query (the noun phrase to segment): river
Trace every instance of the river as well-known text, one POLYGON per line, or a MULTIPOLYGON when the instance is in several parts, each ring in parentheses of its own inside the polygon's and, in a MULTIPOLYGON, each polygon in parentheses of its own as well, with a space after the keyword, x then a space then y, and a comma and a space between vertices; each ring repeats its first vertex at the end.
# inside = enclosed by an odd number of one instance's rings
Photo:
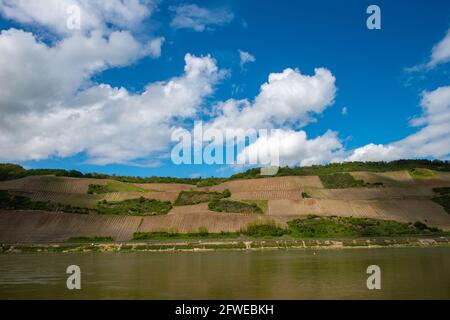
POLYGON ((0 299, 450 299, 450 247, 436 248, 400 248, 321 250, 225 251, 201 252, 121 253, 78 253, 70 254, 48 253, 26 254, 0 254, 0 299), (68 290, 66 286, 66 268, 70 265, 78 265, 81 270, 81 290, 68 290), (366 280, 369 276, 366 272, 368 265, 378 265, 381 270, 381 290, 367 290, 366 280))

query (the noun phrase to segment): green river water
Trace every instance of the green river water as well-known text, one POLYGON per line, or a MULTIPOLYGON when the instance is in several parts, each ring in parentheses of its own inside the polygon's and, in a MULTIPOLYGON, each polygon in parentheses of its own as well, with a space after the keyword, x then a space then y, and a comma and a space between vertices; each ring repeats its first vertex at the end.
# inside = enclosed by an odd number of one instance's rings
POLYGON ((400 248, 321 250, 229 251, 199 252, 123 253, 33 254, 0 254, 0 299, 450 299, 450 247, 436 248, 400 248), (81 269, 81 290, 68 290, 66 286, 66 268, 70 265, 78 265, 81 269), (368 276, 366 270, 369 265, 378 265, 381 269, 381 290, 368 290, 366 284, 368 276))

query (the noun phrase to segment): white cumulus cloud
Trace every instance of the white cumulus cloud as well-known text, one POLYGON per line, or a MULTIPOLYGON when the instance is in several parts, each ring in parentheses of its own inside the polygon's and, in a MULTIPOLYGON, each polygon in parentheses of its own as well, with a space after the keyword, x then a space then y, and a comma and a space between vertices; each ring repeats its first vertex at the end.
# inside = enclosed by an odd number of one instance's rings
POLYGON ((446 36, 437 44, 433 47, 431 55, 431 58, 427 65, 429 66, 427 67, 433 67, 439 64, 449 62, 450 60, 450 28, 447 32, 446 36))
POLYGON ((32 34, 12 29, 0 34, 0 122, 0 161, 37 160, 55 156, 66 157, 85 151, 92 163, 121 163, 144 158, 168 147, 174 118, 192 117, 196 113, 204 98, 212 93, 214 85, 221 75, 214 59, 209 56, 199 57, 187 54, 185 58, 185 69, 183 75, 164 81, 149 83, 142 94, 133 94, 122 88, 114 88, 106 84, 91 83, 90 79, 96 73, 106 68, 129 64, 140 56, 142 47, 126 32, 112 32, 108 39, 94 32, 90 37, 80 36, 67 38, 52 46, 39 42, 32 34))
POLYGON ((125 29, 131 29, 138 26, 144 19, 151 15, 156 6, 156 1, 152 0, 44 0, 0 0, 0 14, 7 18, 26 24, 38 24, 60 34, 65 35, 73 32, 67 26, 67 20, 70 16, 70 9, 74 6, 80 9, 81 17, 81 30, 85 32, 94 30, 106 32, 112 28, 125 29))
POLYGON ((421 127, 417 132, 398 141, 386 145, 378 144, 370 144, 353 150, 351 154, 346 160, 353 161, 367 161, 390 160, 405 158, 422 158, 426 157, 441 158, 448 158, 450 151, 450 86, 444 86, 431 91, 425 91, 422 95, 421 105, 423 112, 422 116, 411 121, 412 125, 421 127))
POLYGON ((322 113, 326 108, 334 103, 336 91, 335 78, 331 72, 324 68, 315 69, 315 75, 303 75, 299 70, 289 68, 280 73, 271 73, 267 82, 261 86, 260 92, 252 102, 248 100, 237 100, 231 99, 216 106, 216 117, 211 121, 210 126, 218 129, 249 128, 257 129, 262 128, 283 127, 281 126, 296 124, 305 125, 314 120, 313 115, 322 113))
POLYGON ((449 28, 446 34, 443 39, 440 40, 437 44, 433 46, 430 57, 426 63, 421 64, 411 67, 405 68, 405 71, 410 72, 415 72, 432 69, 441 64, 446 63, 450 61, 450 30, 449 28))
POLYGON ((328 130, 324 135, 309 139, 306 132, 302 130, 300 131, 278 129, 274 132, 265 136, 261 136, 252 144, 247 147, 238 155, 238 159, 241 159, 241 163, 244 163, 243 159, 257 159, 263 155, 270 155, 278 152, 280 166, 296 166, 294 165, 306 166, 316 164, 321 164, 333 161, 337 158, 342 149, 342 145, 336 132, 328 130))
POLYGON ((90 36, 76 35, 64 39, 51 47, 39 41, 30 33, 15 29, 11 29, 0 32, 0 83, 0 107, 3 111, 20 112, 24 110, 38 110, 55 108, 78 89, 85 82, 89 80, 92 75, 111 67, 128 65, 140 58, 145 51, 142 45, 138 42, 126 31, 116 32, 111 33, 106 39, 98 32, 93 32, 90 36))

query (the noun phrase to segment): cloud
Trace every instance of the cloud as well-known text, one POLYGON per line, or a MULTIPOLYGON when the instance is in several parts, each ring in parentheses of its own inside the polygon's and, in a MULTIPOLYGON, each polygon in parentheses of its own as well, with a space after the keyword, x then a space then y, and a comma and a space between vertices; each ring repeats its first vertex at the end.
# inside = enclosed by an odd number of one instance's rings
POLYGON ((182 4, 184 5, 174 6, 169 9, 175 13, 170 25, 176 29, 192 29, 198 32, 201 32, 208 28, 211 28, 217 26, 222 26, 230 23, 234 18, 234 14, 227 9, 223 8, 215 9, 208 9, 200 7, 195 4, 182 4))
POLYGON ((419 131, 401 140, 386 145, 378 144, 370 144, 353 150, 346 160, 351 161, 367 161, 392 160, 404 158, 423 158, 427 157, 438 158, 448 158, 450 151, 450 86, 437 88, 433 91, 426 91, 422 93, 421 107, 423 112, 422 116, 411 121, 412 126, 422 127, 419 131))
POLYGON ((296 131, 288 129, 275 131, 276 133, 268 137, 259 137, 254 144, 250 144, 238 157, 255 157, 261 154, 270 154, 274 145, 279 147, 280 165, 284 166, 321 164, 331 162, 358 161, 389 161, 408 158, 433 158, 448 159, 450 155, 450 85, 433 90, 423 92, 421 101, 422 115, 411 120, 411 125, 420 128, 417 132, 397 141, 387 144, 377 144, 373 143, 351 150, 346 150, 339 139, 337 133, 329 130, 323 135, 309 140, 305 131, 296 131))
POLYGON ((403 158, 402 151, 398 148, 394 146, 390 145, 376 144, 371 143, 364 146, 356 149, 352 152, 350 156, 345 159, 345 161, 389 161, 403 158))
MULTIPOLYGON (((156 7, 157 0, 111 0, 107 1, 93 0, 36 0, 30 1, 0 0, 0 15, 18 22, 26 26, 30 26, 44 28, 59 35, 59 41, 66 43, 65 39, 71 38, 73 49, 77 50, 77 45, 80 41, 80 47, 86 49, 91 53, 96 52, 95 41, 100 41, 104 38, 117 42, 124 40, 124 46, 120 48, 118 42, 115 48, 110 48, 116 52, 109 54, 112 55, 122 56, 128 51, 135 51, 139 46, 139 57, 148 56, 158 58, 161 54, 161 48, 164 42, 164 37, 155 38, 146 42, 137 40, 132 34, 132 30, 140 25, 144 19, 148 18, 156 7), (72 13, 69 9, 75 6, 80 9, 81 18, 80 22, 81 32, 68 28, 68 20, 72 13), (88 39, 92 40, 91 47, 86 48, 83 44, 88 39)), ((101 43, 97 55, 102 56, 103 45, 101 43)))
POLYGON ((81 31, 86 32, 95 30, 109 33, 118 29, 132 29, 140 25, 143 20, 150 16, 156 6, 157 1, 149 0, 109 0, 107 1, 99 0, 0 0, 0 14, 9 19, 17 21, 24 24, 37 24, 45 27, 52 31, 62 35, 66 35, 74 32, 67 27, 67 20, 70 15, 68 9, 75 6, 81 9, 81 31))
POLYGON ((444 38, 440 42, 433 46, 430 57, 428 62, 411 67, 404 68, 406 72, 418 72, 435 68, 437 65, 446 63, 450 61, 450 28, 444 38))
POLYGON ((266 136, 260 135, 238 155, 238 162, 243 163, 253 162, 258 159, 258 155, 271 155, 274 147, 279 150, 280 165, 307 165, 331 161, 339 157, 342 151, 342 145, 336 132, 330 130, 321 136, 309 140, 307 134, 304 130, 297 131, 290 129, 294 125, 305 125, 314 120, 312 115, 322 113, 326 108, 334 103, 336 91, 335 78, 329 70, 322 68, 315 69, 314 75, 303 75, 299 70, 287 68, 283 72, 270 74, 268 81, 261 86, 259 93, 252 102, 247 99, 241 100, 231 99, 217 104, 214 109, 214 116, 205 127, 217 129, 222 131, 229 130, 237 130, 243 132, 249 129, 257 130, 262 129, 276 128, 273 133, 266 136))
POLYGON ((342 116, 343 115, 347 115, 348 113, 348 108, 347 107, 343 107, 341 111, 342 116))
POLYGON ((236 100, 232 99, 218 104, 215 109, 216 115, 209 124, 210 127, 222 129, 244 128, 242 129, 252 128, 256 129, 265 128, 281 127, 296 124, 303 126, 310 122, 314 121, 313 115, 322 113, 326 108, 334 103, 336 91, 335 78, 330 71, 324 68, 315 69, 315 74, 311 76, 302 74, 299 70, 289 68, 280 73, 273 73, 269 75, 268 82, 261 86, 260 92, 252 102, 246 99, 242 100, 236 100))
POLYGON ((336 132, 329 130, 323 135, 309 140, 305 131, 284 130, 278 129, 273 133, 266 136, 259 137, 255 142, 247 147, 237 157, 244 163, 243 159, 257 159, 259 155, 270 155, 274 147, 279 151, 279 166, 292 166, 296 165, 305 166, 330 162, 336 159, 341 151, 342 145, 336 132))
POLYGON ((159 37, 150 41, 147 45, 144 52, 150 56, 154 58, 159 58, 161 55, 162 47, 163 43, 164 45, 165 39, 164 37, 159 37))
POLYGON ((435 66, 442 63, 446 63, 450 61, 450 28, 447 32, 446 36, 437 44, 433 47, 430 61, 426 65, 430 68, 436 67, 435 66))
POLYGON ((146 158, 168 148, 171 131, 176 119, 184 119, 195 115, 204 98, 212 93, 216 82, 220 79, 221 73, 211 56, 197 57, 189 54, 185 56, 184 74, 165 81, 149 83, 142 94, 133 94, 122 88, 114 88, 106 84, 91 83, 91 76, 107 68, 130 64, 141 56, 142 46, 126 32, 112 32, 107 39, 95 32, 89 37, 80 35, 64 39, 52 46, 40 42, 30 33, 12 29, 0 34, 0 100, 0 161, 17 161, 45 159, 52 156, 67 157, 84 151, 91 162, 100 164, 113 163, 125 163, 146 158))
POLYGON ((55 107, 76 91, 95 74, 108 68, 127 65, 142 57, 148 51, 126 31, 116 32, 111 33, 106 39, 98 32, 94 32, 89 36, 84 36, 80 34, 67 38, 50 47, 39 41, 30 33, 14 29, 0 32, 0 80, 2 84, 0 88, 0 104, 3 111, 20 112, 28 110, 38 110, 50 109, 55 107))
POLYGON ((238 50, 240 58, 240 65, 242 69, 247 63, 254 62, 256 61, 255 57, 249 53, 241 50, 238 50))

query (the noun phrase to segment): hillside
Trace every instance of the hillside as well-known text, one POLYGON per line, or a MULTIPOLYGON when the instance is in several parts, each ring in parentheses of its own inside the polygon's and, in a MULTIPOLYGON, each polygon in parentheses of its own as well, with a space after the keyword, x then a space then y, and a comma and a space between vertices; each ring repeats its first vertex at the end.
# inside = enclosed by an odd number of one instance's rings
POLYGON ((335 216, 391 220, 403 223, 421 222, 431 227, 437 227, 443 230, 450 230, 450 215, 442 203, 449 196, 438 192, 450 188, 450 172, 430 171, 412 170, 379 172, 361 171, 335 174, 330 176, 286 176, 266 178, 229 180, 213 186, 201 187, 192 184, 172 183, 127 183, 109 179, 78 178, 49 175, 32 175, 17 179, 0 182, 0 190, 5 200, 0 201, 0 243, 33 242, 62 242, 71 238, 100 236, 111 237, 118 241, 130 241, 135 233, 162 232, 190 233, 205 230, 210 233, 237 232, 258 221, 262 224, 273 223, 282 228, 286 227, 289 221, 314 215, 321 217, 335 216), (221 201, 220 212, 214 212, 208 204, 212 200, 221 201), (228 207, 239 212, 228 212, 228 207))

